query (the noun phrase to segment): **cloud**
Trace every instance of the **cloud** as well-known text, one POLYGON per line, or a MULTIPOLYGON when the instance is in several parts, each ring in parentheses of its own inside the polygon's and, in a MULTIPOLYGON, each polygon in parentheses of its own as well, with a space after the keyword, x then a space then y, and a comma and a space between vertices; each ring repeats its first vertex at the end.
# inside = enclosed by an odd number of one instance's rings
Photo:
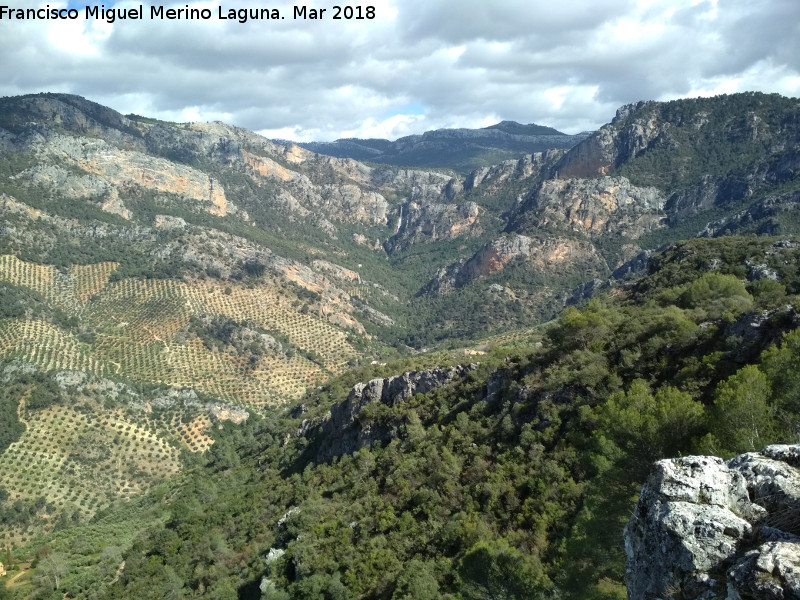
MULTIPOLYGON (((8 95, 46 91, 73 92, 120 110, 173 120, 224 120, 251 129, 297 139, 333 139, 347 136, 396 137, 439 127, 473 127, 504 119, 545 124, 569 132, 596 128, 611 119, 617 106, 642 99, 666 99, 749 90, 800 96, 800 11, 795 0, 767 0, 757 3, 741 0, 562 0, 556 4, 522 0, 429 0, 423 3, 406 0, 368 0, 377 18, 370 20, 294 20, 291 3, 218 0, 199 3, 188 0, 164 6, 206 8, 214 15, 210 20, 150 20, 148 3, 143 21, 85 20, 82 1, 68 4, 82 11, 76 21, 4 21, 0 22, 0 93, 8 95), (278 8, 285 19, 237 21, 216 19, 220 8, 278 8)), ((138 8, 139 2, 104 2, 108 9, 138 8)), ((332 15, 332 5, 316 1, 306 4, 332 15)), ((37 7, 45 4, 23 0, 14 6, 37 7)), ((50 1, 50 7, 67 7, 67 2, 50 1)))

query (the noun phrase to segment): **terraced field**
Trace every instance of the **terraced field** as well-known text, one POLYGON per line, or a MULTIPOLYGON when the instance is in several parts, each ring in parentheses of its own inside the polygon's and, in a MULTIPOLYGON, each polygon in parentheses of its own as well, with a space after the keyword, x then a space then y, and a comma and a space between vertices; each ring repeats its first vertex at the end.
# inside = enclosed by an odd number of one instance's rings
POLYGON ((292 291, 267 282, 252 286, 236 285, 221 287, 218 281, 134 280, 109 281, 117 263, 73 266, 65 274, 51 266, 34 265, 8 255, 0 256, 0 280, 34 291, 81 324, 72 332, 42 320, 7 319, 0 322, 0 356, 33 363, 46 369, 73 369, 143 381, 164 383, 178 387, 191 386, 230 402, 251 406, 271 405, 300 397, 306 387, 341 369, 358 354, 347 339, 347 333, 311 311, 304 314, 298 310, 299 300, 292 291), (223 316, 255 328, 280 335, 290 343, 289 352, 264 354, 255 365, 235 353, 208 348, 187 329, 193 316, 223 316))
POLYGON ((7 361, 5 380, 13 382, 20 373, 44 373, 61 392, 52 405, 30 409, 25 396, 33 387, 19 397, 18 419, 27 426, 21 437, 0 454, 0 493, 7 495, 0 537, 0 547, 25 545, 41 532, 50 531, 59 523, 84 521, 112 503, 128 500, 181 471, 183 452, 204 452, 214 443, 210 434, 218 418, 247 418, 235 406, 263 409, 301 396, 308 387, 339 371, 359 354, 348 341, 347 332, 329 323, 289 286, 265 279, 247 285, 207 280, 200 281, 113 279, 116 262, 60 268, 29 263, 7 254, 0 257, 0 282, 36 293, 44 302, 36 314, 0 318, 0 361, 7 361), (202 339, 193 325, 221 321, 257 339, 273 340, 250 353, 252 340, 235 348, 230 340, 202 339), (168 385, 173 392, 138 392, 125 381, 168 385), (129 391, 123 400, 118 399, 123 388, 129 391))
POLYGON ((0 356, 38 365, 47 370, 75 370, 86 371, 97 375, 102 374, 104 368, 85 344, 81 344, 73 334, 46 321, 40 320, 5 319, 0 321, 0 356))
MULTIPOLYGON (((128 499, 178 472, 181 466, 180 449, 165 440, 178 437, 163 429, 150 428, 134 422, 120 409, 110 411, 84 397, 78 406, 52 406, 42 410, 26 410, 23 397, 19 414, 26 427, 25 433, 4 452, 0 453, 0 487, 8 493, 8 506, 22 500, 21 506, 34 506, 34 511, 26 523, 14 523, 0 534, 0 541, 17 545, 26 543, 34 532, 52 528, 59 519, 85 520, 115 501, 128 499)), ((200 450, 205 448, 195 442, 193 449, 200 450)))
POLYGON ((25 370, 27 363, 63 382, 94 377, 93 392, 66 391, 70 403, 56 403, 43 409, 28 410, 24 395, 19 400, 18 418, 27 426, 23 435, 0 455, 0 488, 13 512, 0 531, 0 545, 26 545, 36 534, 53 529, 59 521, 84 521, 109 504, 134 497, 181 470, 181 451, 204 452, 214 442, 210 435, 215 419, 198 399, 188 408, 178 401, 158 409, 143 399, 133 405, 112 401, 117 384, 107 379, 166 384, 177 390, 191 388, 233 405, 262 408, 300 397, 306 388, 341 370, 349 360, 359 357, 343 330, 328 323, 313 310, 301 314, 301 302, 292 289, 267 280, 249 286, 208 281, 111 279, 117 263, 107 262, 61 269, 26 262, 5 254, 0 257, 0 281, 36 293, 61 316, 55 320, 43 315, 0 319, 0 358, 25 370), (224 318, 242 328, 283 341, 251 358, 223 343, 209 345, 190 328, 193 319, 224 318))

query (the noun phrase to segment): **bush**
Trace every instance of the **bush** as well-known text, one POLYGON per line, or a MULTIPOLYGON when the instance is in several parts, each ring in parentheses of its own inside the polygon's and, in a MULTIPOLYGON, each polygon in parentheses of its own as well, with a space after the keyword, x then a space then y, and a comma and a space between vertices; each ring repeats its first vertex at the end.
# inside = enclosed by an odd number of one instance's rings
POLYGON ((697 310, 704 311, 708 318, 715 319, 721 318, 731 321, 753 306, 753 298, 747 291, 744 285, 739 279, 732 275, 721 274, 712 272, 703 275, 690 284, 679 298, 679 302, 683 307, 697 310))

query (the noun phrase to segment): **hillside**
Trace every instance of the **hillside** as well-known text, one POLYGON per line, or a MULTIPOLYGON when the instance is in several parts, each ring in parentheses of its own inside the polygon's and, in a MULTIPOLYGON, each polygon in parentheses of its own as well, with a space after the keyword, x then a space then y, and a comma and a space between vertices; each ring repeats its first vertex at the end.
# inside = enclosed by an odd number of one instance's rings
MULTIPOLYGON (((800 155, 796 99, 756 94, 623 106, 613 121, 568 150, 553 148, 475 169, 468 174, 367 164, 280 144, 223 123, 167 123, 114 111, 76 96, 43 94, 0 99, 0 519, 0 542, 14 562, 12 594, 67 597, 432 597, 613 597, 621 592, 623 555, 618 533, 652 459, 696 451, 726 455, 793 437, 797 415, 790 372, 796 353, 800 155), (725 415, 753 393, 760 399, 758 439, 725 415)), ((485 130, 505 135, 550 135, 506 122, 485 130)))
POLYGON ((212 432, 215 442, 199 467, 156 488, 156 493, 115 512, 106 511, 90 524, 64 530, 49 538, 48 547, 67 566, 60 592, 72 597, 145 598, 192 594, 211 597, 324 598, 346 597, 481 598, 498 594, 511 598, 625 598, 622 531, 652 460, 700 451, 729 455, 793 436, 798 417, 794 400, 798 339, 798 241, 775 238, 728 238, 680 243, 653 263, 647 275, 612 297, 596 298, 581 310, 570 309, 538 335, 539 343, 515 348, 498 346, 471 365, 455 352, 347 372, 308 394, 287 414, 268 413, 212 432), (738 276, 754 262, 769 264, 782 283, 762 277, 743 285, 738 276), (115 563, 126 562, 118 580, 112 581, 115 563), (462 369, 435 366, 462 362, 462 369), (136 538, 129 533, 134 525, 143 532, 136 538), (742 414, 753 414, 759 421, 742 420, 742 414), (115 553, 99 553, 110 545, 115 553))

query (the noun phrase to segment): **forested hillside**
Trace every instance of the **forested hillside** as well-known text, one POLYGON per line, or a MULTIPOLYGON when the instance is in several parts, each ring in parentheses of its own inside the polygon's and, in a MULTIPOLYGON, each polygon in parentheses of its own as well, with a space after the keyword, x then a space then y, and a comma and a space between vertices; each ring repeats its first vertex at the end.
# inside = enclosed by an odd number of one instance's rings
POLYGON ((405 169, 324 156, 221 123, 165 123, 137 115, 123 115, 74 95, 46 94, 0 100, 0 558, 10 574, 0 580, 0 598, 625 598, 622 532, 652 461, 696 452, 724 456, 798 439, 800 244, 797 215, 800 169, 797 99, 751 94, 623 106, 613 121, 573 147, 529 154, 461 174, 445 169, 405 169))
POLYGON ((326 443, 325 416, 333 403, 346 403, 352 384, 379 376, 459 361, 457 353, 347 373, 306 396, 297 410, 252 417, 239 427, 231 424, 213 432, 215 442, 201 464, 120 513, 107 512, 94 524, 56 534, 47 545, 67 565, 58 595, 153 598, 186 596, 292 598, 440 598, 624 597, 621 530, 649 464, 659 458, 702 451, 727 456, 778 440, 795 439, 798 420, 795 375, 800 358, 797 302, 799 241, 775 238, 727 238, 681 243, 655 258, 645 278, 577 309, 571 308, 540 332, 540 344, 498 347, 483 356, 471 372, 427 393, 366 403, 354 418, 360 431, 385 431, 389 441, 318 463, 318 449, 326 443), (102 547, 114 545, 126 566, 114 583, 102 547), (752 263, 762 264, 779 279, 746 277, 752 263), (125 534, 132 519, 139 523, 139 535, 125 534))

